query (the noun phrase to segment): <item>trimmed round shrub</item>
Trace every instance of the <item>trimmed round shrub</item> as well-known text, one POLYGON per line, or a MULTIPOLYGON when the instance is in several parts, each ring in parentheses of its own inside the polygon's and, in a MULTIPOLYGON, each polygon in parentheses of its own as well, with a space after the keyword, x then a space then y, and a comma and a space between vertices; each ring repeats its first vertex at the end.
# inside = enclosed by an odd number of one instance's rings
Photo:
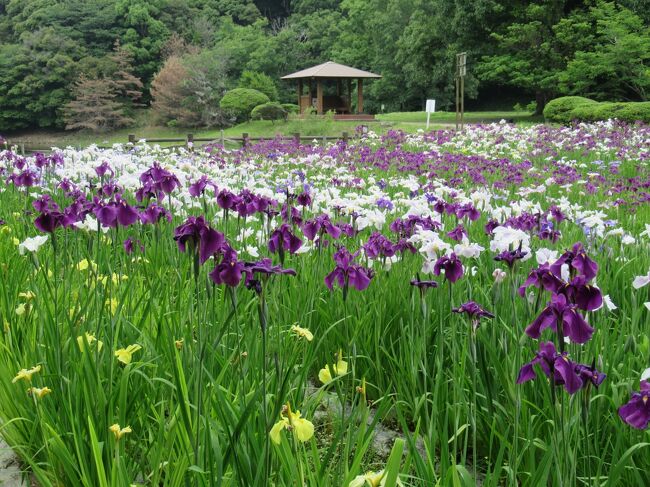
POLYGON ((240 120, 248 118, 255 107, 269 102, 270 100, 268 96, 256 90, 247 88, 236 88, 225 93, 220 102, 220 107, 240 120))
POLYGON ((602 102, 600 103, 586 104, 577 106, 570 114, 572 120, 583 122, 593 122, 612 119, 616 119, 625 122, 632 123, 640 121, 650 123, 650 102, 602 102))
POLYGON ((284 103, 280 105, 284 108, 287 113, 292 114, 298 114, 300 110, 300 109, 299 105, 290 103, 284 103))
POLYGON ((288 114, 286 110, 278 103, 272 102, 257 105, 251 112, 251 119, 256 120, 269 120, 273 121, 278 120, 286 120, 288 114))
POLYGON ((566 97, 562 97, 551 100, 545 107, 543 113, 544 116, 547 121, 564 124, 568 124, 575 120, 575 117, 572 112, 578 107, 597 104, 599 103, 588 98, 576 96, 568 96, 566 97))

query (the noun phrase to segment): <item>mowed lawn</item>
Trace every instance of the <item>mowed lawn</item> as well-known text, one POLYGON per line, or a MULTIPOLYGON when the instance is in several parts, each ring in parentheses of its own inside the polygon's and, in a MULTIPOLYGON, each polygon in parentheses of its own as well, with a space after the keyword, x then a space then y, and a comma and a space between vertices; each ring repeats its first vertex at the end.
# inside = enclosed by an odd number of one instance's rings
MULTIPOLYGON (((250 121, 224 129, 201 129, 158 126, 148 124, 145 117, 139 117, 141 122, 138 126, 102 133, 44 130, 21 131, 11 134, 2 134, 10 145, 24 146, 26 151, 47 150, 53 147, 65 147, 69 146, 80 148, 95 144, 103 146, 127 142, 129 134, 134 134, 137 140, 141 139, 176 138, 183 139, 190 133, 197 138, 210 138, 220 142, 221 137, 241 137, 244 132, 251 137, 262 137, 289 136, 299 132, 303 136, 341 136, 344 131, 351 135, 359 125, 365 124, 378 134, 397 129, 412 133, 426 128, 426 112, 396 112, 377 115, 376 120, 368 122, 354 121, 334 121, 326 117, 301 119, 294 118, 284 122, 258 121, 250 121)), ((531 123, 538 120, 528 112, 512 111, 493 111, 489 112, 466 112, 465 123, 488 123, 503 120, 514 121, 518 123, 531 123)), ((455 124, 455 112, 438 112, 431 115, 430 122, 430 129, 447 128, 455 124)), ((175 145, 169 143, 160 145, 175 145)))

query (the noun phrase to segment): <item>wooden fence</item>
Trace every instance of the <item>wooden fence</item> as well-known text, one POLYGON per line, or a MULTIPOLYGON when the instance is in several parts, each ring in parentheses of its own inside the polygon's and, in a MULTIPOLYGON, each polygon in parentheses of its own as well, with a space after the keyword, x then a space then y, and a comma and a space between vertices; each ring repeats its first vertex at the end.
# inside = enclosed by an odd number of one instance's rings
MULTIPOLYGON (((221 137, 217 138, 207 137, 196 137, 191 133, 187 134, 185 138, 153 138, 145 139, 147 143, 177 143, 172 148, 180 147, 193 148, 195 143, 211 143, 224 145, 228 143, 236 144, 242 147, 247 147, 253 142, 265 140, 272 140, 295 141, 299 143, 303 141, 315 141, 324 142, 341 140, 347 143, 350 139, 348 132, 342 132, 340 136, 324 136, 302 135, 299 133, 295 133, 289 136, 259 137, 253 137, 246 133, 242 133, 241 137, 226 137, 222 132, 221 137)), ((21 141, 5 141, 6 147, 17 146, 21 154, 40 152, 47 153, 51 152, 51 148, 26 147, 25 143, 21 141)), ((134 144, 139 140, 135 134, 128 134, 128 143, 134 144)), ((97 146, 101 148, 110 148, 110 146, 97 146)))
MULTIPOLYGON (((151 138, 145 139, 147 143, 182 143, 185 147, 192 148, 196 142, 204 142, 224 145, 228 142, 238 144, 245 148, 253 142, 258 141, 280 140, 287 141, 294 141, 298 143, 302 141, 311 141, 315 140, 324 142, 341 140, 347 142, 350 138, 348 132, 342 132, 341 136, 308 136, 295 133, 290 136, 260 137, 253 137, 246 133, 242 133, 241 137, 227 137, 222 133, 221 138, 197 137, 190 133, 184 138, 151 138)), ((135 134, 128 134, 128 143, 135 144, 138 140, 135 134)))

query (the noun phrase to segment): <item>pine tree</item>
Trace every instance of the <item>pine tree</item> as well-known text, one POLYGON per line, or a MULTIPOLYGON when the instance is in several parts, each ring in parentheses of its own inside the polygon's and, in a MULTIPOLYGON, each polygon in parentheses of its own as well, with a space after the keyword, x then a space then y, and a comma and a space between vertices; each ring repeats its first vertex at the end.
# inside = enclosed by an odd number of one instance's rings
POLYGON ((113 88, 120 102, 126 105, 128 109, 144 105, 140 101, 142 94, 143 82, 133 74, 133 55, 127 50, 121 46, 119 40, 116 40, 113 52, 107 57, 115 64, 115 69, 110 78, 113 88))
POLYGON ((103 78, 91 79, 82 75, 75 84, 73 90, 74 99, 64 106, 64 116, 67 130, 83 129, 95 132, 100 132, 130 125, 134 120, 126 115, 124 104, 117 100, 118 95, 114 85, 114 80, 103 78))

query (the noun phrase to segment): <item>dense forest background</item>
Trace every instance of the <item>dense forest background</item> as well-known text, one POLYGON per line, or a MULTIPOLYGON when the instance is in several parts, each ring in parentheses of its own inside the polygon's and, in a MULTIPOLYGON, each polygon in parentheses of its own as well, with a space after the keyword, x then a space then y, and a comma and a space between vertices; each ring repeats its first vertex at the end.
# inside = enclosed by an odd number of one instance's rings
MULTIPOLYGON (((452 107, 455 53, 468 52, 467 94, 470 108, 510 108, 517 102, 536 102, 538 111, 552 96, 578 94, 600 100, 646 100, 650 89, 650 8, 647 0, 604 1, 550 0, 535 2, 512 0, 33 0, 0 0, 0 130, 65 126, 66 107, 97 103, 110 91, 112 103, 128 102, 128 109, 151 106, 152 102, 184 109, 192 124, 221 124, 217 103, 227 90, 248 83, 265 85, 280 102, 295 102, 295 86, 279 81, 280 76, 330 59, 384 75, 367 86, 367 109, 372 112, 422 110, 426 98, 435 98, 442 109, 452 107)), ((124 124, 130 120, 128 111, 122 114, 124 124)))

